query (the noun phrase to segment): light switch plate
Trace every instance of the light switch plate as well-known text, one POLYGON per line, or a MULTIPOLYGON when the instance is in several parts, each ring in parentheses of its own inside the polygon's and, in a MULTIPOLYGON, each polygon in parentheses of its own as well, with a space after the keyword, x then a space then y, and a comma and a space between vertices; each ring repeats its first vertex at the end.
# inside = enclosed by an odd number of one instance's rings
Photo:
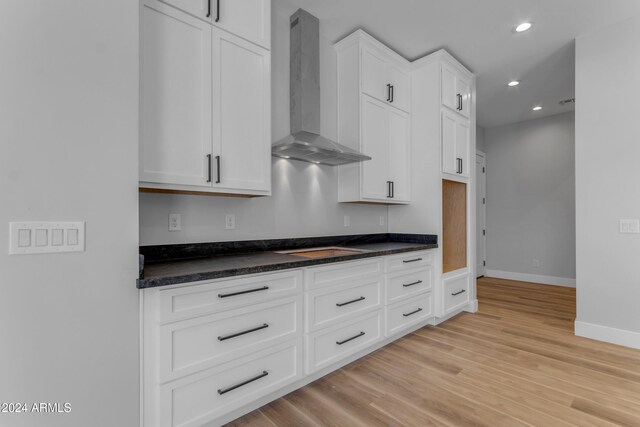
POLYGON ((10 222, 10 242, 9 255, 28 254, 54 253, 65 252, 81 252, 85 250, 85 222, 10 222))
POLYGON ((640 219, 620 219, 619 224, 619 232, 625 234, 635 234, 640 233, 640 219))

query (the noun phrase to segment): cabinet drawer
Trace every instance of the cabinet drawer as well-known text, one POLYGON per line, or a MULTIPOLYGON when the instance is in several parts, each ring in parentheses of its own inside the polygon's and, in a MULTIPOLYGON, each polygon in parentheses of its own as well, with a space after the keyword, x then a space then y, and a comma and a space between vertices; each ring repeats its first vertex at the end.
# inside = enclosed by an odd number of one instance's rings
POLYGON ((297 293, 301 293, 303 276, 301 270, 294 270, 281 273, 254 276, 195 285, 159 291, 160 300, 158 318, 161 323, 218 312, 238 307, 280 298, 297 293))
POLYGON ((265 350, 198 374, 172 382, 160 388, 160 400, 157 425, 165 427, 197 427, 211 421, 222 415, 272 392, 302 377, 302 365, 301 338, 265 350))
POLYGON ((363 260, 348 262, 332 264, 319 267, 314 267, 306 269, 306 279, 305 281, 307 289, 313 289, 321 287, 353 282, 353 281, 382 274, 383 272, 383 263, 382 258, 369 258, 363 260))
POLYGON ((161 327, 159 336, 160 380, 162 382, 201 370, 280 342, 302 335, 302 296, 295 296, 262 304, 245 307, 208 316, 170 324, 161 327))
POLYGON ((323 288, 307 292, 306 299, 306 330, 311 331, 321 328, 372 309, 381 307, 382 301, 383 278, 376 277, 350 285, 340 285, 328 288, 323 288))
POLYGON ((433 267, 429 267, 422 269, 413 271, 409 273, 398 273, 387 276, 386 283, 386 303, 388 304, 400 301, 432 289, 433 283, 433 267))
POLYGON ((336 325, 306 336, 306 372, 309 374, 338 361, 367 347, 382 339, 382 309, 348 323, 336 325))
POLYGON ((385 262, 385 270, 387 273, 399 271, 403 271, 433 265, 433 251, 420 251, 418 252, 409 252, 397 255, 386 257, 385 262))
POLYGON ((433 302, 431 293, 426 293, 413 298, 407 301, 403 301, 386 307, 386 337, 390 336, 433 316, 433 302))
POLYGON ((445 315, 463 307, 469 302, 469 274, 464 274, 466 275, 443 279, 443 285, 444 313, 445 315))

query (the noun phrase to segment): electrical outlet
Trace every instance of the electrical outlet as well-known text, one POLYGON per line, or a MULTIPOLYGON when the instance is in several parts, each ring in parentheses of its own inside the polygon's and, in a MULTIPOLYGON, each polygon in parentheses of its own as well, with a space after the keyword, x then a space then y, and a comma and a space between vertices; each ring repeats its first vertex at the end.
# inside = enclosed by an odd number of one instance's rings
POLYGON ((350 225, 350 217, 349 215, 345 215, 344 218, 344 227, 350 227, 351 223, 350 225))
POLYGON ((225 218, 225 228, 228 229, 235 229, 236 227, 235 215, 233 214, 227 214, 225 218))
POLYGON ((169 214, 169 231, 173 232, 176 231, 181 231, 182 227, 181 226, 181 214, 169 214))
POLYGON ((619 232, 626 234, 635 234, 640 233, 640 220, 636 219, 620 219, 619 224, 619 232))
POLYGON ((384 216, 380 216, 379 219, 379 224, 380 226, 384 226, 385 224, 385 218, 384 216))
POLYGON ((536 259, 533 259, 532 262, 533 267, 540 267, 541 263, 540 264, 540 260, 536 259))

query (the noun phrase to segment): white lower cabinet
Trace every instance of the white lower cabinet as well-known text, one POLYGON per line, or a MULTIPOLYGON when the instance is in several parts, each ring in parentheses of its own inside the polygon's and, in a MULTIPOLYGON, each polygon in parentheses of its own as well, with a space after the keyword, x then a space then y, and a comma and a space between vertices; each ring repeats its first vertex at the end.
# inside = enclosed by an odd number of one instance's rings
POLYGON ((214 420, 219 416, 250 402, 295 381, 302 378, 302 362, 301 339, 288 342, 287 343, 251 354, 210 370, 180 379, 160 387, 158 407, 159 417, 154 425, 165 427, 194 427, 201 426, 214 420))
POLYGON ((402 301, 386 307, 386 336, 391 336, 409 327, 429 318, 433 317, 433 302, 431 293, 427 293, 417 296, 406 301, 402 301))
POLYGON ((469 295, 470 285, 470 276, 468 272, 462 274, 443 278, 443 296, 442 294, 443 302, 444 315, 451 313, 464 307, 469 303, 470 299, 469 295))
POLYGON ((346 324, 339 324, 305 336, 306 366, 306 374, 310 374, 322 368, 330 365, 375 343, 383 338, 383 310, 378 310, 373 313, 346 324))
MULTIPOLYGON (((144 290, 142 299, 143 349, 143 426, 148 427, 187 427, 220 425, 288 392, 369 352, 418 327, 433 323, 434 304, 432 296, 434 251, 420 251, 299 269, 144 290)), ((451 289, 458 289, 462 284, 452 282, 451 289)), ((452 299, 454 307, 459 301, 452 299)))

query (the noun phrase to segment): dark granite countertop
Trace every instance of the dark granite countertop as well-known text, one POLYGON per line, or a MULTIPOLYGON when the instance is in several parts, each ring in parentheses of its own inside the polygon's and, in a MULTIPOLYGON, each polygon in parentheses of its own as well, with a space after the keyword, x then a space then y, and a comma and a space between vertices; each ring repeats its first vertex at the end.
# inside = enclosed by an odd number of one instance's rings
POLYGON ((313 238, 194 244, 190 245, 170 245, 141 247, 141 253, 146 258, 136 285, 140 289, 267 272, 311 266, 428 249, 437 248, 437 237, 430 235, 384 234, 356 236, 336 236, 313 238), (351 254, 309 259, 292 255, 275 253, 277 251, 328 246, 336 246, 367 251, 351 254))

